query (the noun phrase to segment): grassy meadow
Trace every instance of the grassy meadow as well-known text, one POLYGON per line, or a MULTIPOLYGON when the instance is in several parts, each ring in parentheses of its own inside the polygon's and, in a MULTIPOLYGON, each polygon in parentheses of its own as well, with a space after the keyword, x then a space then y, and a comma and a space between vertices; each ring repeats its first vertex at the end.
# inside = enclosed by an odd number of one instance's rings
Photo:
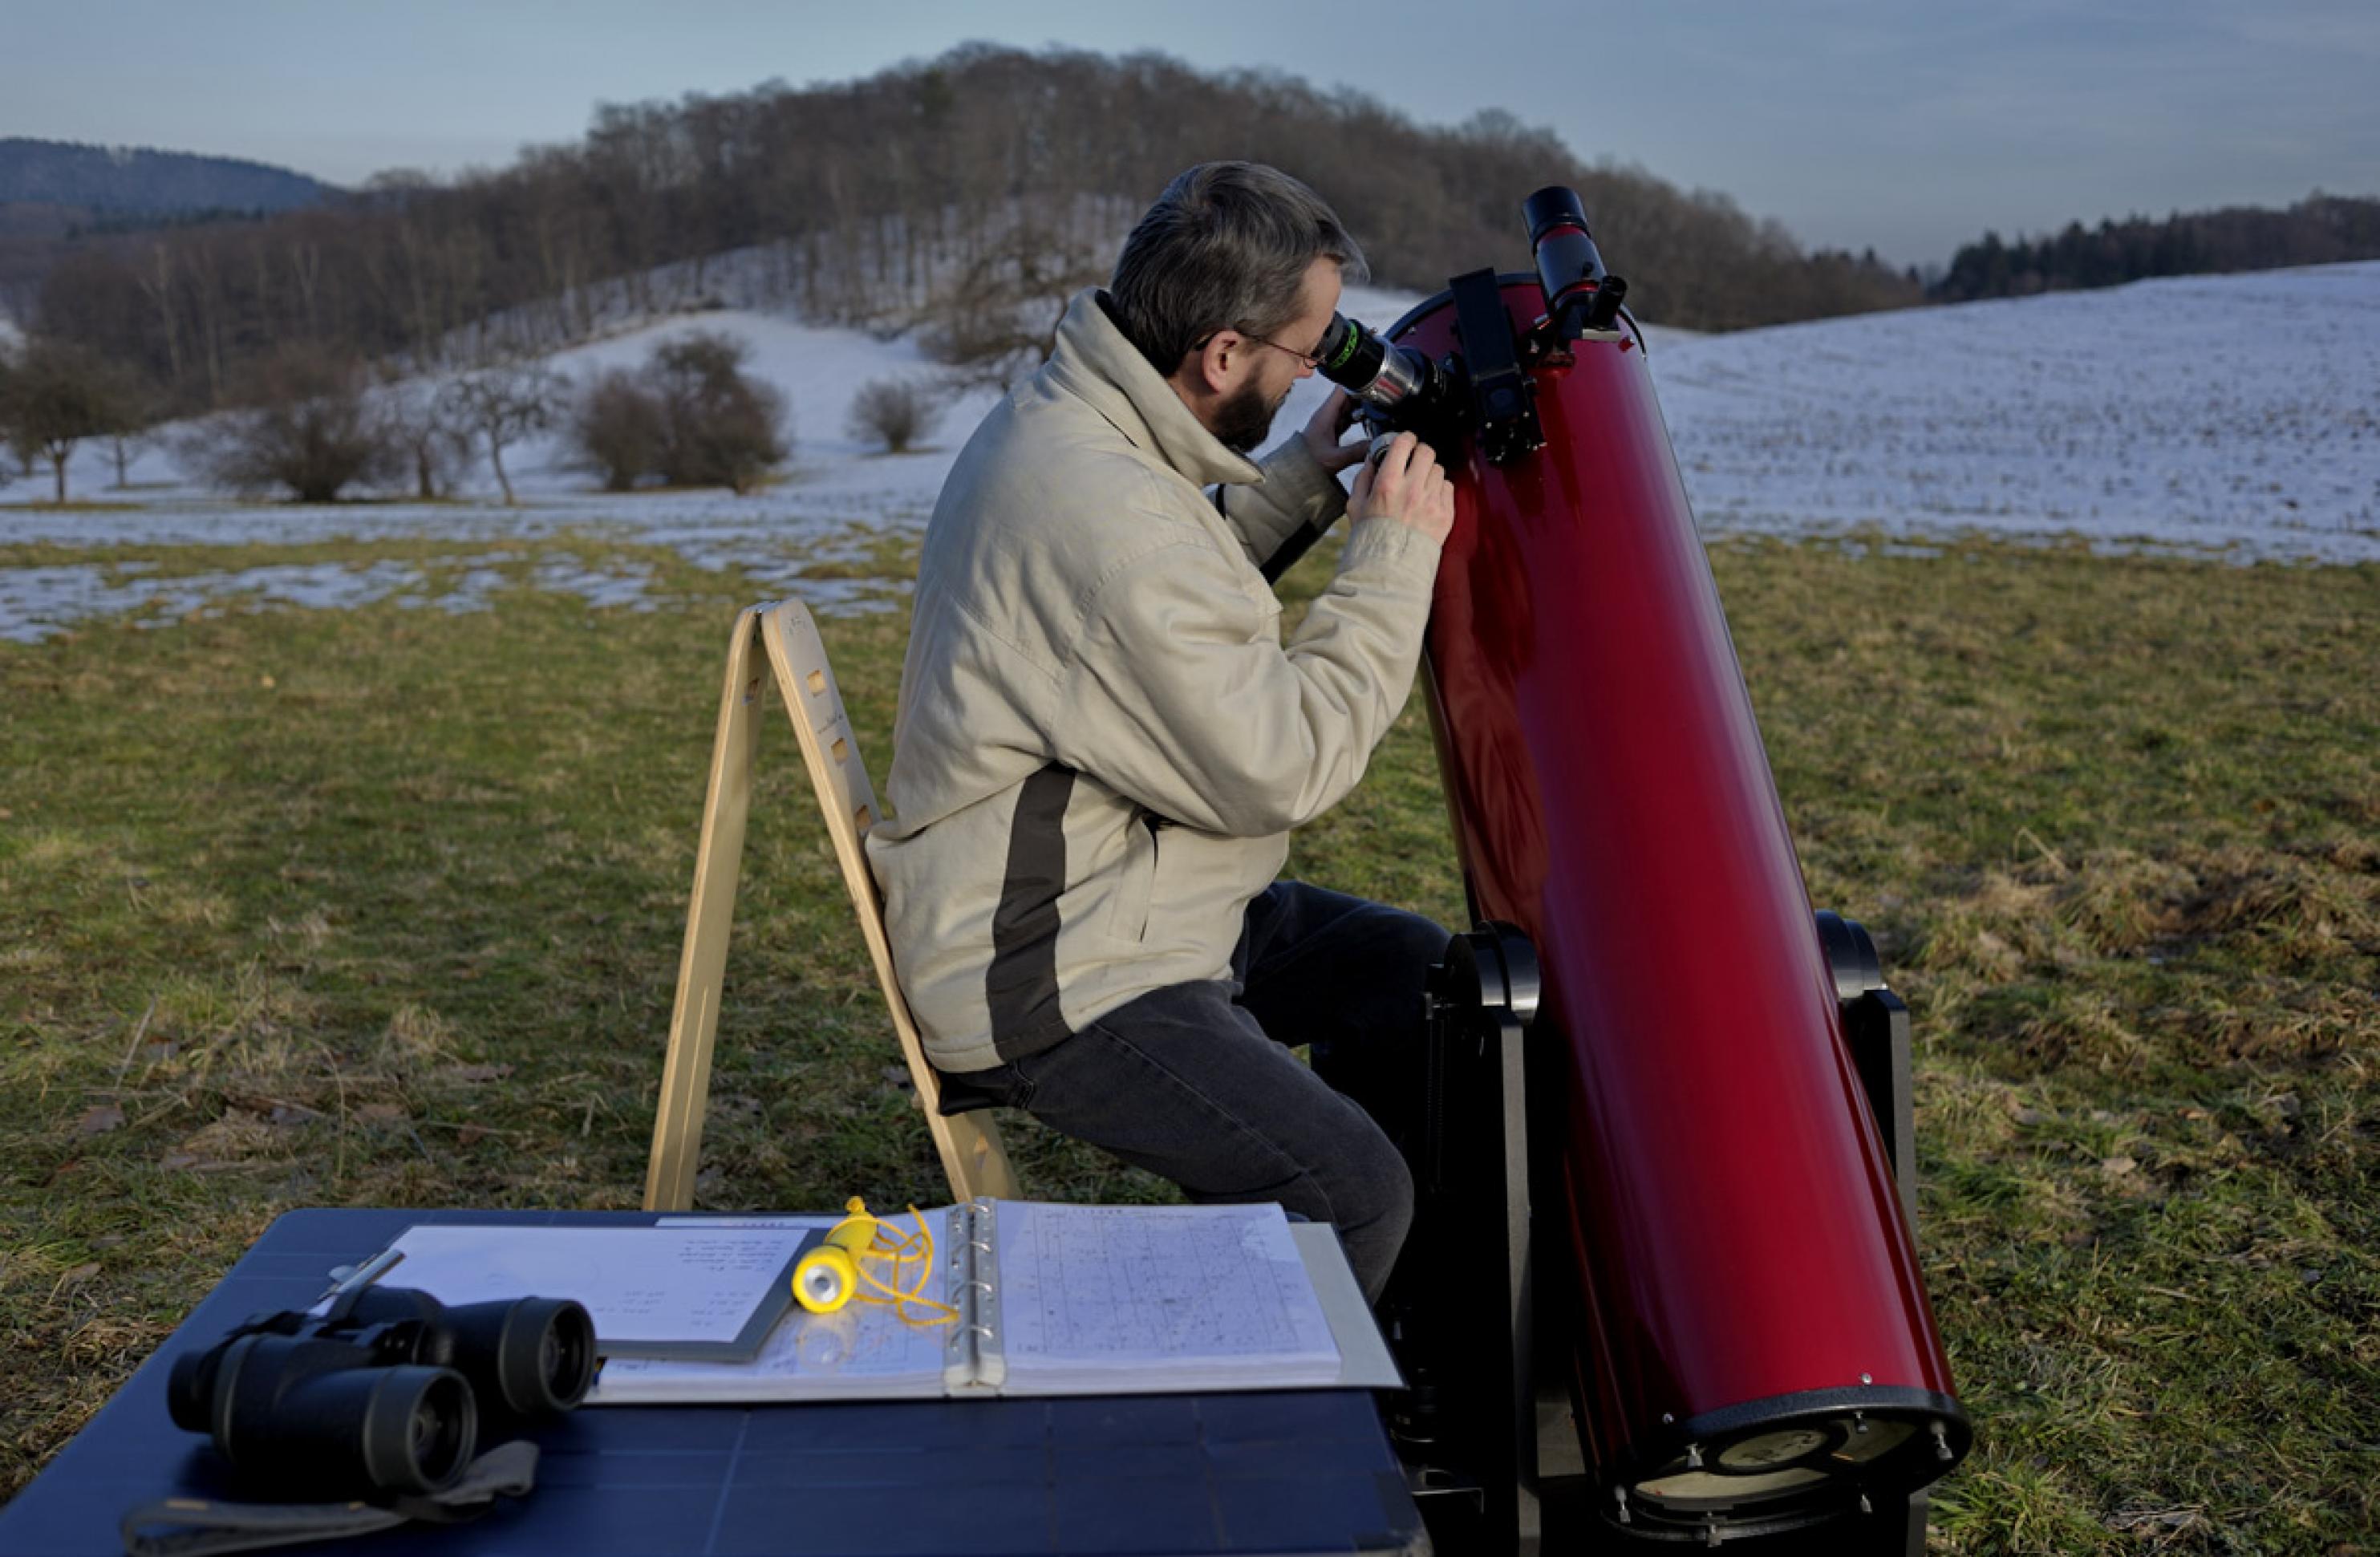
MULTIPOLYGON (((1815 902, 1864 920, 1916 1015, 1922 1252, 1979 1447, 1937 1496, 1935 1546, 1944 1552, 2346 1553, 2380 1549, 2380 569, 2249 566, 1978 544, 1907 556, 1873 545, 1723 541, 1712 554, 1815 902)), ((0 1497, 28 1481, 281 1210, 308 1204, 634 1207, 640 1197, 728 626, 746 581, 585 535, 504 546, 424 541, 418 561, 505 574, 494 611, 281 611, 140 626, 118 619, 0 656, 0 1497), (557 553, 650 566, 659 610, 597 610, 531 582, 557 553)), ((715 1209, 946 1198, 788 731, 770 724, 739 906, 699 1197, 715 1209)), ((1297 840, 1296 873, 1458 920, 1462 902, 1418 699, 1354 797, 1297 840)), ((907 618, 896 612, 823 624, 867 757, 882 774, 907 618)), ((1166 1188, 1014 1118, 1005 1121, 1029 1185, 1049 1197, 1158 1198, 1166 1188)), ((173 550, 165 574, 407 554, 406 543, 173 550)), ((132 553, 0 545, 0 566, 129 561, 132 553)), ((1326 565, 1310 558, 1288 587, 1310 595, 1326 565)))

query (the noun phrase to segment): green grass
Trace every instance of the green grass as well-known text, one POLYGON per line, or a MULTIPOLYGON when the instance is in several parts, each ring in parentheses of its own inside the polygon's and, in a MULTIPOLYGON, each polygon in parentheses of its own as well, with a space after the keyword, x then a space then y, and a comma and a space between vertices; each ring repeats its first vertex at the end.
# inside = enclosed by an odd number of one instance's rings
MULTIPOLYGON (((1955 1553, 2365 1551, 2380 1449, 2380 570, 2256 568, 1974 545, 1920 558, 1747 541, 1713 554, 1815 900, 1866 921, 1917 1016, 1922 1252, 1979 1447, 1937 1499, 1937 1549, 1955 1553)), ((0 656, 0 1490, 27 1480, 281 1210, 306 1204, 634 1206, 640 1195, 727 627, 746 581, 582 537, 496 548, 434 541, 414 553, 496 566, 516 581, 486 614, 385 609, 212 616, 144 631, 115 621, 0 656), (661 610, 600 611, 528 587, 535 563, 556 551, 651 566, 661 610)), ((945 1198, 788 733, 766 729, 699 1192, 715 1208, 945 1198)), ((1462 910, 1426 725, 1415 701, 1354 797, 1297 840, 1293 870, 1456 921, 1462 910)), ((825 624, 864 751, 882 773, 906 618, 889 614, 825 624)), ((1165 1189, 1012 1117, 1012 1141, 1038 1193, 1149 1198, 1165 1189)), ((177 553, 172 572, 414 553, 379 543, 177 553)), ((53 546, 0 553, 3 565, 125 561, 53 546)))

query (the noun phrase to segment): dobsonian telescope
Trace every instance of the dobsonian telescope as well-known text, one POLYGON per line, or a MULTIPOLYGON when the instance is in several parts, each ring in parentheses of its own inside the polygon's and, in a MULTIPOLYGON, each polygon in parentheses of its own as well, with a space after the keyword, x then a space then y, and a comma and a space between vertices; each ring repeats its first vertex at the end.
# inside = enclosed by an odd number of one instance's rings
POLYGON ((1959 1463, 1970 1442, 1913 1246, 1908 1017, 1857 923, 1813 909, 1620 279, 1607 273, 1575 192, 1548 187, 1524 202, 1536 274, 1460 275, 1379 335, 1342 318, 1323 343, 1321 372, 1354 394, 1372 431, 1412 430, 1431 444, 1453 481, 1457 513, 1435 586, 1425 681, 1472 918, 1433 976, 1428 1123, 1415 1155, 1419 1203, 1413 1236, 1381 1308, 1414 1384, 1393 1421, 1439 1551, 1581 1552, 1722 1542, 1759 1552, 1921 1553, 1926 1486, 1959 1463))

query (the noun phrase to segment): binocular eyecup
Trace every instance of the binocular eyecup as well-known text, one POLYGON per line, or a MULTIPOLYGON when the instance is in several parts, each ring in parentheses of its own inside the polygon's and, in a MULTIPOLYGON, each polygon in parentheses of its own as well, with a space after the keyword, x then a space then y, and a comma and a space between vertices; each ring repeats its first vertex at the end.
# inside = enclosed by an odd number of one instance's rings
POLYGON ((593 1380, 596 1340, 590 1318, 576 1301, 533 1297, 446 1308, 424 1292, 368 1287, 325 1315, 285 1312, 257 1318, 212 1347, 177 1357, 167 1383, 168 1412, 183 1429, 206 1433, 248 1482, 311 1500, 359 1497, 369 1500, 432 1493, 454 1483, 472 1461, 482 1419, 516 1425, 560 1415, 579 1404, 593 1380))
POLYGON ((418 1322, 422 1326, 416 1361, 454 1369, 471 1381, 482 1414, 528 1418, 552 1416, 576 1407, 591 1385, 596 1361, 594 1330, 585 1309, 573 1300, 533 1297, 449 1307, 415 1289, 374 1287, 364 1288, 348 1312, 348 1322, 360 1324, 418 1322))

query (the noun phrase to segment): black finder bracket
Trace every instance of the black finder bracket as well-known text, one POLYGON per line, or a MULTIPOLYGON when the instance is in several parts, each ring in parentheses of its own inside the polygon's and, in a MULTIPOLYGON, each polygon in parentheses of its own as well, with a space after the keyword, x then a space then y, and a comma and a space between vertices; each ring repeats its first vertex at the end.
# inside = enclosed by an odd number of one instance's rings
POLYGON ((1536 385, 1521 365, 1519 349, 1502 304, 1498 274, 1488 267, 1449 280, 1473 407, 1474 431, 1481 452, 1491 465, 1506 465, 1544 446, 1545 438, 1534 402, 1536 385))

